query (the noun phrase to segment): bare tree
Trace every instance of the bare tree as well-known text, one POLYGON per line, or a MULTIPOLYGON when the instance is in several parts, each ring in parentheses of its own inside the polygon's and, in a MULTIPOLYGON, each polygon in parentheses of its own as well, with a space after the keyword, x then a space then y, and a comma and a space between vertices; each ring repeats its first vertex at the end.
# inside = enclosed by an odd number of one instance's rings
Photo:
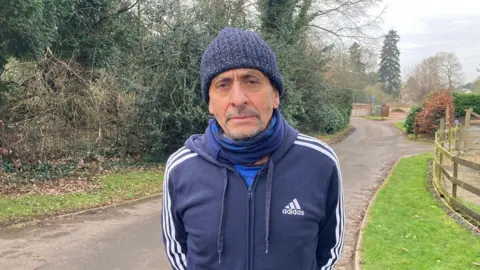
POLYGON ((412 76, 408 78, 408 79, 404 86, 401 90, 402 101, 404 102, 408 102, 421 100, 421 97, 418 97, 422 95, 420 86, 416 79, 412 76))
MULTIPOLYGON (((360 43, 365 43, 377 38, 369 31, 377 29, 381 22, 382 16, 386 9, 386 6, 376 14, 370 14, 371 10, 380 6, 383 0, 326 0, 322 1, 314 1, 311 6, 308 18, 309 26, 322 31, 338 39, 343 42, 344 39, 352 39, 360 43)), ((312 1, 301 1, 304 2, 312 2, 312 1)))
POLYGON ((448 88, 451 90, 455 89, 458 85, 462 84, 463 80, 462 69, 460 62, 454 53, 448 52, 440 52, 435 55, 436 59, 437 58, 441 71, 443 79, 448 84, 448 88))
POLYGON ((339 88, 354 88, 353 82, 354 84, 353 76, 350 71, 349 55, 347 51, 339 48, 335 48, 330 55, 330 60, 328 64, 328 69, 325 73, 324 76, 328 83, 333 86, 339 88))
POLYGON ((410 72, 409 77, 409 82, 408 87, 412 88, 414 89, 409 89, 412 97, 414 101, 422 101, 430 92, 434 92, 439 90, 445 88, 441 81, 440 70, 440 65, 437 57, 428 57, 415 66, 410 72))
POLYGON ((463 80, 463 77, 461 65, 454 53, 440 52, 423 60, 410 71, 409 78, 409 82, 406 86, 407 90, 416 101, 422 101, 429 93, 445 89, 453 90, 461 84, 463 80))
POLYGON ((343 44, 347 40, 351 41, 354 40, 361 44, 367 42, 376 41, 377 37, 374 36, 372 30, 378 29, 385 8, 379 10, 377 14, 371 15, 372 8, 378 8, 382 2, 382 0, 304 0, 276 1, 266 0, 257 0, 258 4, 258 8, 261 14, 262 28, 265 32, 275 33, 285 31, 279 34, 283 36, 288 32, 294 41, 307 31, 316 35, 321 34, 323 39, 330 37, 337 39, 343 44))

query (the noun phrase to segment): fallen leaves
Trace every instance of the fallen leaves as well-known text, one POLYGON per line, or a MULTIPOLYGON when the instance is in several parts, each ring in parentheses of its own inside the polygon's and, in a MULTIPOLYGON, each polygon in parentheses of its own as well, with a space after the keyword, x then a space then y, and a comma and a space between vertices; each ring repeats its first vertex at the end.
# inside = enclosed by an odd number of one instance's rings
POLYGON ((95 178, 91 179, 79 177, 73 177, 71 178, 62 178, 50 181, 40 181, 33 179, 25 183, 21 183, 6 181, 0 181, 0 194, 13 196, 28 195, 36 195, 40 194, 47 195, 57 195, 64 194, 81 193, 90 191, 104 187, 102 181, 96 181, 95 178))

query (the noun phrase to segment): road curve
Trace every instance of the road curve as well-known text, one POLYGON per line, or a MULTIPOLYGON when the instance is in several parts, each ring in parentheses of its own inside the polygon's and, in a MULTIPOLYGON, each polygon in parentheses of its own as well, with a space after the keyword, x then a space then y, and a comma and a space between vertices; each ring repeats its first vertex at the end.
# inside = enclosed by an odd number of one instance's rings
MULTIPOLYGON (((160 199, 154 199, 138 204, 106 210, 98 213, 51 220, 38 225, 19 229, 0 230, 0 269, 30 270, 35 269, 49 270, 104 269, 149 269, 164 270, 171 269, 167 263, 162 246, 160 222, 160 199)), ((400 131, 384 122, 376 122, 353 117, 351 123, 356 130, 347 138, 334 146, 341 164, 345 194, 345 202, 347 217, 347 229, 343 256, 336 269, 351 269, 356 239, 364 212, 380 181, 398 157, 432 150, 432 146, 409 141, 400 135, 400 131)))

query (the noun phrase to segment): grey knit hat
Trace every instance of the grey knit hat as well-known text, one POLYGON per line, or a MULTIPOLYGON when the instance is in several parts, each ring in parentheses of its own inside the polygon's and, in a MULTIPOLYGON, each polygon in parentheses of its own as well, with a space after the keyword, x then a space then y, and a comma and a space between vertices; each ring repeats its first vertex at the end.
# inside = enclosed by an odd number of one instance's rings
POLYGON ((228 27, 221 30, 220 34, 209 44, 202 57, 200 68, 201 86, 202 96, 206 103, 209 104, 209 89, 211 81, 216 75, 228 70, 238 68, 254 68, 259 70, 264 73, 279 92, 282 97, 284 90, 283 80, 278 68, 275 54, 267 43, 262 39, 258 33, 228 27))

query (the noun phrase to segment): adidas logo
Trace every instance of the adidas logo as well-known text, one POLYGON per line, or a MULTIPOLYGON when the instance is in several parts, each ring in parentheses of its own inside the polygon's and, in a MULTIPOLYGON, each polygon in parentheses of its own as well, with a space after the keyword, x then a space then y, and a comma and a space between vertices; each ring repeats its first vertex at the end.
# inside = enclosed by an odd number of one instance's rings
POLYGON ((304 215, 304 212, 301 208, 296 198, 286 206, 282 211, 283 214, 294 215, 304 215))

